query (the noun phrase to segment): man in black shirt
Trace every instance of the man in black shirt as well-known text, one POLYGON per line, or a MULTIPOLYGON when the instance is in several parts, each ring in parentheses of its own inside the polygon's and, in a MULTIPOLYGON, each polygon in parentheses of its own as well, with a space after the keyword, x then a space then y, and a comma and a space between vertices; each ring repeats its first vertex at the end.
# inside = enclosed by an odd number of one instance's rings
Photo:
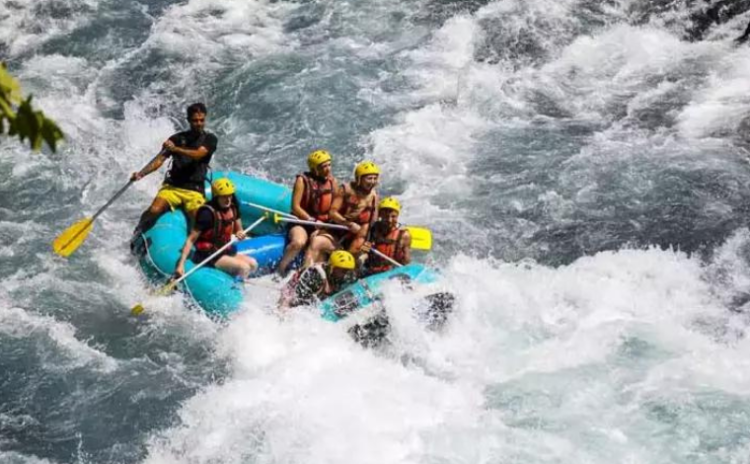
POLYGON ((152 162, 139 172, 132 174, 131 180, 137 181, 158 169, 169 157, 173 161, 166 175, 163 184, 149 208, 142 214, 135 232, 136 236, 152 227, 160 216, 169 209, 183 207, 192 221, 198 208, 205 203, 204 186, 210 161, 217 146, 217 137, 204 130, 207 113, 204 103, 194 103, 187 108, 187 118, 190 125, 190 130, 172 135, 163 145, 163 150, 152 162))

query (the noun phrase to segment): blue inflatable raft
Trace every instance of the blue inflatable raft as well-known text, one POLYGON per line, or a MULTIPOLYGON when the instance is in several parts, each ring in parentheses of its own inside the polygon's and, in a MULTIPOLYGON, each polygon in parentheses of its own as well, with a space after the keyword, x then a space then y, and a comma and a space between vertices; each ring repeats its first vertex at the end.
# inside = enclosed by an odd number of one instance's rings
MULTIPOLYGON (((137 242, 135 248, 141 269, 154 284, 165 283, 173 274, 187 235, 186 217, 180 210, 163 214, 153 227, 143 234, 137 242)), ((378 300, 382 284, 396 279, 405 283, 431 283, 436 281, 437 274, 419 264, 411 264, 357 281, 323 302, 320 306, 322 317, 331 321, 337 321, 357 309, 369 306, 378 300)), ((211 316, 224 317, 240 308, 243 299, 242 284, 226 273, 205 265, 182 282, 181 289, 193 299, 195 303, 211 316)), ((252 203, 284 212, 289 212, 291 208, 291 190, 275 183, 232 172, 214 172, 213 178, 227 177, 235 184, 237 197, 240 203, 240 212, 244 227, 263 216, 263 211, 247 204, 252 203)), ((271 273, 283 255, 286 237, 283 227, 267 219, 252 231, 253 237, 236 243, 237 252, 254 257, 260 266, 255 276, 271 273)), ((188 259, 185 266, 186 273, 197 265, 188 259)), ((207 183, 206 194, 210 200, 210 187, 207 183)))

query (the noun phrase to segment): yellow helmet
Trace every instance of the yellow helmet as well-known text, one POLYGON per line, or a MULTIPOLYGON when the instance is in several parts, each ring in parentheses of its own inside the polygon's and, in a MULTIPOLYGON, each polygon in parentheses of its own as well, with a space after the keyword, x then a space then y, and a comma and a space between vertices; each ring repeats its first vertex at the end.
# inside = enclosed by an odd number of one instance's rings
POLYGON ((380 170, 378 166, 374 163, 370 161, 363 161, 358 164, 355 169, 355 180, 358 184, 361 177, 364 176, 373 174, 380 175, 380 170))
POLYGON ((348 270, 354 270, 356 266, 355 263, 355 259, 352 254, 347 251, 341 250, 337 250, 332 252, 329 258, 328 265, 333 269, 338 268, 348 270))
POLYGON ((322 163, 328 162, 332 160, 330 153, 324 150, 316 150, 309 154, 307 161, 309 169, 314 172, 322 163))
POLYGON ((221 178, 214 181, 211 188, 213 197, 233 195, 236 191, 234 184, 227 178, 221 178))
POLYGON ((395 211, 400 214, 401 210, 401 206, 398 200, 394 197, 386 197, 378 205, 379 209, 391 209, 395 211))

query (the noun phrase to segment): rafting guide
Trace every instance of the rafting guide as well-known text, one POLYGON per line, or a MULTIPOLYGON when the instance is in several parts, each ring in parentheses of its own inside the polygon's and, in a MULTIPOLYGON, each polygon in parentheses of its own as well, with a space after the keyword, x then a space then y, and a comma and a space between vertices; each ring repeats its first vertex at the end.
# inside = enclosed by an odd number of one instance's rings
POLYGON ((203 103, 194 103, 187 108, 187 118, 191 129, 173 135, 163 143, 163 151, 143 169, 131 175, 131 181, 138 181, 161 167, 167 159, 171 159, 171 165, 166 175, 162 186, 148 209, 142 214, 134 232, 135 237, 151 228, 159 217, 169 209, 182 208, 194 220, 197 209, 205 203, 204 186, 212 157, 217 148, 218 141, 215 135, 205 131, 207 108, 203 103))

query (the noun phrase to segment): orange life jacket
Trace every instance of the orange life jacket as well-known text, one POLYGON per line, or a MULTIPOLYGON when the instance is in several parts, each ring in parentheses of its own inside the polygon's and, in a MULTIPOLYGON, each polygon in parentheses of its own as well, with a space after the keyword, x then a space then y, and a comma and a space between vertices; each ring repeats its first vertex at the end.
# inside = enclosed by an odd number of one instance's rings
POLYGON ((311 173, 307 172, 297 176, 302 178, 304 183, 304 190, 302 200, 300 206, 316 220, 327 222, 329 218, 329 213, 333 198, 333 189, 334 183, 333 178, 328 177, 322 182, 311 173))
MULTIPOLYGON (((405 230, 397 227, 383 235, 378 233, 379 231, 374 230, 372 243, 373 248, 400 263, 404 260, 404 250, 402 246, 402 238, 405 230)), ((394 265, 378 255, 373 253, 368 258, 367 263, 367 267, 370 272, 375 273, 383 272, 392 269, 394 265)))
POLYGON ((375 209, 376 209, 377 195, 374 189, 369 192, 366 197, 360 198, 357 194, 355 188, 350 185, 344 185, 344 198, 340 214, 348 221, 354 222, 362 226, 369 224, 373 221, 375 209))
POLYGON ((234 224, 239 216, 235 204, 223 211, 216 209, 209 204, 205 204, 200 208, 207 208, 213 215, 213 227, 201 232, 196 241, 195 246, 197 250, 205 252, 213 252, 217 250, 227 243, 231 241, 234 230, 234 224))

